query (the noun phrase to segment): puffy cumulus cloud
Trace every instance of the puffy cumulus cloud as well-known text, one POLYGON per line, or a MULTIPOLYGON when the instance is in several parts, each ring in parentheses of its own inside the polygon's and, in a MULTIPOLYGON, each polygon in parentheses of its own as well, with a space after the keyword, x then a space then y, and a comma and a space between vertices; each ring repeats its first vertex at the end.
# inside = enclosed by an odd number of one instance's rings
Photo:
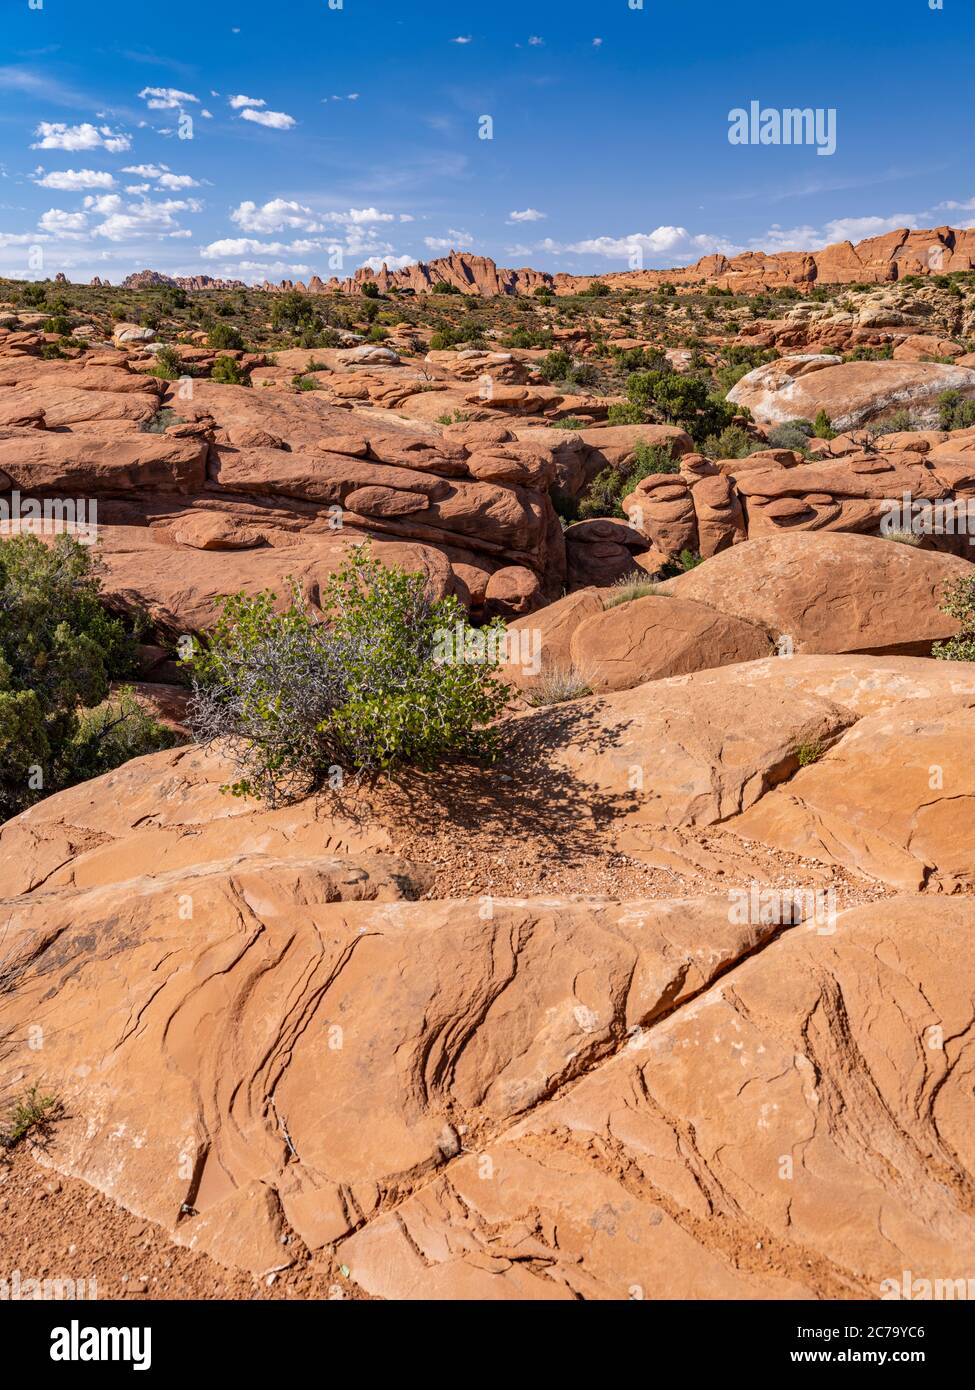
POLYGON ((508 220, 509 224, 537 222, 545 219, 547 215, 533 208, 529 208, 522 211, 512 211, 509 215, 508 220))
POLYGON ((285 113, 258 109, 252 106, 248 106, 241 110, 241 118, 268 128, 280 130, 288 130, 295 126, 296 122, 295 118, 285 113))
MULTIPOLYGON (((168 165, 151 163, 124 167, 121 172, 155 182, 158 188, 163 191, 176 192, 190 188, 201 187, 200 182, 188 175, 173 174, 168 165)), ((135 185, 135 191, 143 191, 148 185, 135 185)), ((128 191, 134 191, 131 187, 128 191)))
POLYGON ((41 230, 56 236, 64 236, 73 237, 86 234, 88 224, 87 214, 83 212, 69 212, 58 209, 50 209, 41 216, 38 225, 41 230))
POLYGON ((332 224, 356 226, 372 223, 384 223, 396 220, 394 214, 382 212, 373 207, 363 209, 351 208, 344 212, 330 212, 323 214, 324 221, 332 224))
POLYGON ((170 168, 166 165, 146 164, 145 163, 132 166, 125 166, 120 172, 146 179, 157 179, 170 168))
POLYGON ((456 45, 465 46, 471 44, 473 41, 473 35, 460 35, 451 39, 450 42, 456 45))
POLYGON ((254 201, 245 201, 230 213, 230 219, 244 231, 262 233, 279 231, 288 228, 310 231, 320 230, 322 224, 311 209, 297 202, 278 198, 259 206, 254 201))
POLYGON ((199 98, 192 94, 173 88, 145 87, 139 94, 140 99, 146 101, 148 108, 152 110, 178 109, 183 106, 190 103, 199 104, 199 98))
POLYGON ((245 201, 230 213, 231 220, 245 232, 268 233, 287 229, 318 233, 332 226, 352 229, 396 220, 395 214, 387 213, 373 207, 316 213, 310 208, 297 202, 278 198, 259 206, 252 201, 245 201))
POLYGON ((74 192, 92 189, 111 189, 115 187, 115 180, 112 174, 106 171, 97 171, 89 169, 53 171, 46 173, 42 167, 38 167, 32 177, 34 182, 44 188, 67 192, 74 192))
POLYGON ((691 234, 684 226, 659 226, 650 232, 635 232, 625 236, 615 237, 606 235, 566 244, 547 238, 532 249, 557 256, 571 255, 591 257, 595 256, 608 260, 648 266, 654 261, 673 266, 685 259, 689 261, 717 252, 728 254, 736 250, 726 239, 706 234, 691 234))
POLYGON ((228 99, 230 107, 237 110, 247 107, 251 107, 262 108, 266 106, 266 100, 254 98, 244 95, 234 95, 228 99))
POLYGON ((206 259, 232 258, 253 255, 284 255, 288 250, 287 246, 279 242, 269 243, 250 238, 224 238, 213 242, 202 248, 201 255, 206 259))
POLYGON ((194 200, 167 200, 160 202, 144 200, 109 212, 104 221, 92 228, 92 235, 116 242, 145 237, 187 237, 191 235, 190 231, 180 227, 176 214, 186 212, 199 212, 202 206, 194 200))
POLYGON ((361 263, 370 267, 378 274, 384 266, 390 271, 403 269, 411 265, 417 264, 416 257, 408 255, 372 256, 361 263))
POLYGON ((188 175, 179 175, 171 173, 163 173, 157 181, 157 185, 160 189, 168 191, 179 191, 189 188, 195 188, 200 186, 198 181, 188 175))
POLYGON ((41 121, 34 132, 40 138, 30 147, 36 149, 60 149, 68 151, 103 149, 110 153, 122 153, 131 148, 131 140, 127 135, 113 131, 107 125, 98 127, 86 122, 73 126, 58 122, 47 122, 41 121))

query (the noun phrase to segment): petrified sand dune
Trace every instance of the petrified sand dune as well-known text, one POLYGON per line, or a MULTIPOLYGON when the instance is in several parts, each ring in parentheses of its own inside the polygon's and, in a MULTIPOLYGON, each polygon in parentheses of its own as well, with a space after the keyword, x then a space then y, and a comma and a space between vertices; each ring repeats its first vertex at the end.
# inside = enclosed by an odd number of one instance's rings
POLYGON ((661 831, 713 826, 790 848, 902 888, 930 890, 840 914, 739 913, 732 884, 708 897, 625 901, 485 897, 425 902, 430 872, 397 854, 394 829, 321 797, 271 811, 221 794, 229 769, 219 752, 186 747, 142 759, 45 801, 0 828, 0 920, 9 990, 0 1009, 17 1081, 57 1076, 66 1111, 46 1160, 223 1263, 259 1274, 287 1265, 301 1247, 342 1265, 365 1293, 386 1298, 529 1299, 877 1297, 884 1278, 961 1276, 975 1249, 971 1139, 964 1122, 972 901, 943 894, 971 886, 975 872, 956 815, 959 798, 974 796, 963 770, 949 769, 940 792, 920 784, 923 769, 965 746, 975 704, 975 666, 910 658, 795 656, 727 666, 524 716, 513 724, 540 798, 551 778, 572 789, 580 817, 613 826, 616 845, 638 856, 661 831), (798 748, 820 743, 823 756, 801 769, 798 748))

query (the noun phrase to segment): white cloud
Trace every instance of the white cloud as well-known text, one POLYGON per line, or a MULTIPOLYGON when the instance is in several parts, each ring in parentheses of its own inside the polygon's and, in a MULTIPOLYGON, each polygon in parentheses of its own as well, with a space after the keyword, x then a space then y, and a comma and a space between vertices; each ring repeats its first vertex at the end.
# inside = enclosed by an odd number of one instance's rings
POLYGON ((125 192, 131 195, 148 193, 151 189, 150 183, 143 183, 141 184, 125 185, 125 192))
POLYGON ((401 213, 398 220, 402 223, 410 223, 416 221, 413 215, 405 213, 401 213))
POLYGON ((164 173, 157 180, 158 188, 169 191, 179 191, 187 188, 200 187, 199 182, 188 175, 178 175, 170 173, 164 173))
POLYGON ((295 118, 283 112, 266 111, 257 109, 252 106, 248 106, 241 111, 241 118, 261 125, 270 128, 281 130, 291 129, 296 123, 295 118))
POLYGON ((459 45, 467 45, 473 42, 473 35, 467 35, 465 36, 458 36, 450 40, 451 43, 459 45))
POLYGON ((207 119, 213 119, 213 113, 206 108, 202 108, 200 112, 200 117, 207 119))
POLYGON ((508 223, 523 223, 540 221, 544 219, 547 215, 533 208, 529 208, 522 211, 513 211, 509 214, 508 223))
POLYGON ((375 256, 367 259, 361 264, 370 266, 377 274, 384 265, 390 270, 398 270, 417 263, 416 258, 408 255, 386 255, 384 256, 375 256))
POLYGON ((202 248, 201 255, 206 259, 247 256, 264 254, 273 255, 283 255, 288 251, 287 246, 281 243, 266 243, 250 238, 224 238, 216 241, 202 248))
POLYGON ((177 109, 188 103, 199 103, 199 98, 192 94, 173 88, 146 87, 139 93, 139 97, 146 101, 149 109, 154 110, 177 109))
POLYGON ((71 213, 58 209, 50 209, 41 216, 38 225, 43 231, 56 235, 74 236, 86 232, 88 223, 87 216, 84 212, 71 213))
POLYGON ((362 209, 351 208, 346 212, 329 212, 324 214, 324 220, 330 224, 353 225, 360 225, 381 222, 390 222, 396 220, 394 214, 384 213, 373 207, 362 209))
POLYGON ((448 238, 424 237, 424 243, 427 248, 433 251, 450 251, 461 245, 470 245, 475 239, 468 234, 456 229, 448 229, 448 238))
POLYGON ((235 95, 228 99, 231 107, 236 110, 246 107, 265 107, 267 102, 263 99, 258 99, 242 95, 235 95))
POLYGON ((115 180, 111 173, 103 171, 96 171, 89 169, 75 170, 71 169, 46 173, 40 166, 35 172, 34 182, 43 187, 54 190, 72 192, 95 188, 108 189, 114 188, 115 180))
POLYGON ((592 40, 592 46, 598 48, 603 46, 604 41, 601 37, 597 37, 592 40))
POLYGON ((120 153, 128 150, 131 146, 130 138, 126 135, 114 132, 107 126, 96 127, 88 122, 73 126, 57 122, 40 122, 34 133, 41 138, 30 147, 36 149, 60 149, 68 151, 87 150, 101 148, 111 153, 120 153))
POLYGON ((146 179, 158 179, 163 173, 168 171, 169 167, 163 164, 159 165, 151 164, 141 164, 133 166, 126 166, 122 168, 122 173, 134 175, 146 179))
POLYGON ((534 35, 528 39, 529 46, 540 46, 544 45, 544 38, 534 35))
POLYGON ((296 202, 278 198, 270 201, 259 207, 252 201, 242 202, 230 215, 230 219, 245 231, 256 232, 273 232, 288 228, 310 231, 320 230, 321 224, 311 209, 296 202))

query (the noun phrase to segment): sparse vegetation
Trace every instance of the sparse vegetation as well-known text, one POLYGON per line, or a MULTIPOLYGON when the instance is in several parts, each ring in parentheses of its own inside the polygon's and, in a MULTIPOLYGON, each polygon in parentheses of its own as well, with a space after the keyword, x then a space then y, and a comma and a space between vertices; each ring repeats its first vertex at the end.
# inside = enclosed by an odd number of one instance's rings
POLYGON ((934 644, 932 653, 937 659, 959 661, 975 661, 975 577, 964 576, 951 582, 946 586, 942 611, 959 622, 960 630, 956 636, 934 644))
POLYGON ((658 595, 667 596, 656 581, 635 575, 629 575, 616 580, 611 592, 604 600, 604 608, 609 609, 644 597, 658 595))
POLYGON ((561 704, 593 694, 592 674, 571 664, 544 669, 526 696, 528 704, 537 708, 561 704))
POLYGON ((10 1149, 30 1136, 43 1136, 62 1111, 62 1104, 55 1095, 42 1093, 39 1086, 35 1084, 18 1100, 13 1104, 7 1118, 0 1126, 0 1147, 10 1149))
POLYGON ((191 664, 194 688, 191 719, 202 740, 226 739, 240 775, 227 789, 237 796, 258 796, 273 805, 318 788, 340 786, 345 777, 377 774, 410 765, 429 770, 446 759, 495 757, 499 737, 491 725, 507 704, 509 689, 499 678, 501 623, 474 630, 456 598, 430 599, 423 576, 382 566, 363 545, 323 589, 320 615, 310 613, 296 590, 286 612, 277 612, 272 594, 231 596, 207 644, 197 643, 191 664), (463 642, 465 651, 450 656, 450 643, 463 642))

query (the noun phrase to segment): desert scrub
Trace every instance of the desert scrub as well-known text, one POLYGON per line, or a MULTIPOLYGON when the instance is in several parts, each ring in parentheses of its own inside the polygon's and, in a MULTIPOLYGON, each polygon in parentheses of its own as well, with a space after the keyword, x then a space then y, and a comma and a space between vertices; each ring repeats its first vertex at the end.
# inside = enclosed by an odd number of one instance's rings
POLYGON ((473 629, 456 597, 430 599, 422 576, 382 565, 366 545, 357 547, 347 563, 322 589, 320 614, 310 614, 296 587, 288 610, 277 613, 273 594, 230 596, 207 643, 196 642, 190 661, 193 684, 190 718, 201 741, 224 740, 239 774, 225 789, 238 796, 257 796, 273 806, 324 787, 338 789, 346 776, 371 776, 411 765, 427 771, 448 760, 496 757, 500 740, 493 723, 505 709, 511 690, 498 676, 504 627, 499 621, 482 630, 473 629))
POLYGON ((975 661, 975 578, 965 576, 947 583, 941 607, 942 611, 959 622, 961 630, 956 636, 934 644, 931 655, 941 660, 975 661))
POLYGON ((591 483, 588 495, 579 505, 579 518, 611 517, 626 519, 621 503, 645 477, 660 474, 676 474, 679 470, 679 461, 673 458, 667 446, 653 445, 641 440, 637 442, 629 458, 614 468, 603 470, 591 483))
POLYGON ((899 529, 894 529, 881 533, 884 538, 893 542, 915 547, 921 546, 921 537, 911 530, 899 529))
POLYGON ((818 762, 825 752, 825 745, 819 740, 800 744, 795 751, 795 756, 800 769, 818 762))
POLYGON ((623 577, 614 582, 610 594, 604 599, 604 608, 609 609, 648 596, 668 596, 656 581, 631 575, 623 577))
POLYGON ((61 1103, 56 1096, 42 1094, 38 1086, 34 1084, 11 1108, 9 1115, 0 1128, 0 1146, 10 1149, 33 1133, 43 1134, 53 1121, 57 1119, 62 1109, 61 1103))
POLYGON ((119 619, 108 615, 99 601, 99 587, 90 549, 67 535, 57 536, 50 546, 30 535, 0 541, 0 820, 85 777, 84 761, 76 761, 84 740, 85 713, 107 700, 111 683, 128 675, 135 667, 135 644, 119 619))
POLYGON ((534 707, 544 707, 564 703, 593 694, 592 674, 573 665, 554 666, 544 670, 526 695, 527 703, 534 707))
POLYGON ((249 382, 248 376, 244 373, 235 359, 226 355, 221 355, 215 358, 211 372, 211 380, 219 383, 246 386, 249 382))

